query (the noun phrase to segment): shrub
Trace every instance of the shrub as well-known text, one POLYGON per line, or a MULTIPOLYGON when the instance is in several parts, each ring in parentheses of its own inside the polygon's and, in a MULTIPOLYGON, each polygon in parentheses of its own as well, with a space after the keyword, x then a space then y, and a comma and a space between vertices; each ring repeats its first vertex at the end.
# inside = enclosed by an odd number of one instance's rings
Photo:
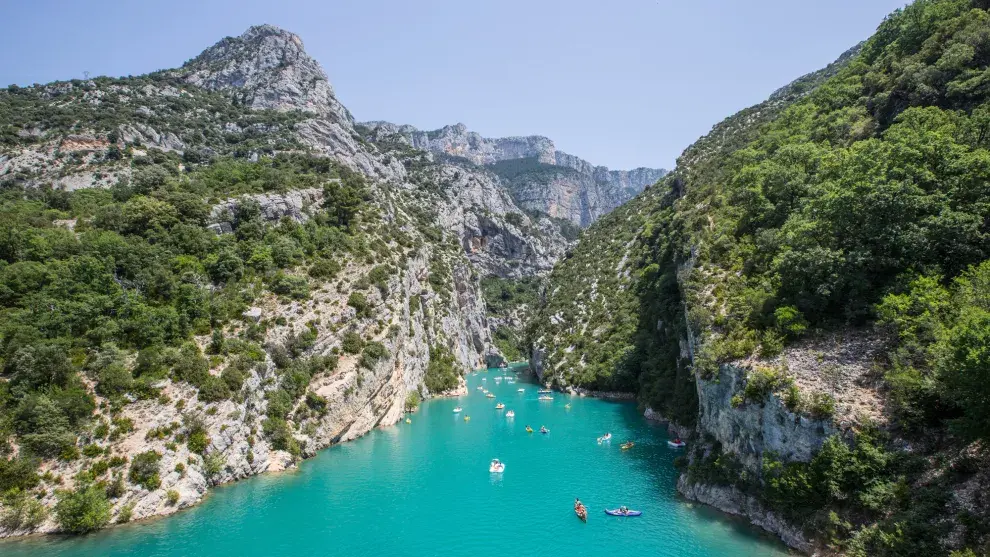
POLYGON ((161 455, 154 451, 147 451, 134 456, 129 471, 129 480, 133 483, 140 485, 150 491, 158 488, 161 484, 159 472, 159 463, 161 459, 161 455))
POLYGON ((364 342, 361 336, 357 332, 349 331, 343 335, 341 342, 341 348, 345 353, 355 354, 359 353, 364 347, 364 342))
POLYGON ((430 360, 424 378, 424 384, 431 393, 436 393, 445 391, 457 387, 459 374, 456 367, 456 361, 450 350, 441 345, 434 345, 430 350, 430 360))
POLYGON ((377 362, 389 356, 389 352, 385 346, 378 342, 368 342, 362 352, 361 365, 371 370, 377 362))
POLYGON ((309 295, 309 287, 308 283, 304 277, 286 275, 280 271, 275 275, 270 284, 271 291, 277 294, 287 296, 296 299, 306 299, 309 295))
POLYGON ((133 511, 135 504, 134 502, 130 502, 124 505, 123 505, 117 516, 117 523, 122 524, 129 522, 131 520, 133 511))
POLYGON ((180 496, 179 492, 175 490, 168 490, 166 496, 166 501, 167 505, 172 506, 178 503, 180 496))
POLYGON ((748 374, 743 393, 745 400, 749 402, 758 403, 762 404, 769 395, 788 384, 791 381, 786 376, 781 368, 759 366, 748 374))
POLYGON ((759 355, 764 358, 771 358, 778 355, 783 351, 785 338, 777 330, 769 329, 763 333, 760 345, 759 355))
POLYGON ((306 394, 306 405, 311 409, 321 415, 326 414, 328 407, 328 402, 326 398, 319 395, 309 390, 306 394))
POLYGON ((808 406, 809 413, 814 417, 820 419, 826 419, 834 416, 836 409, 836 402, 833 396, 827 393, 817 392, 812 394, 808 406))
POLYGON ((16 489, 8 492, 1 498, 5 508, 0 514, 0 526, 13 530, 22 529, 32 529, 40 525, 48 517, 48 510, 42 503, 28 493, 16 489))
POLYGON ((369 303, 365 295, 362 293, 354 291, 348 296, 348 305, 354 308, 358 317, 366 317, 370 316, 372 308, 369 303))
POLYGON ((204 472, 207 478, 214 481, 223 470, 226 465, 226 458, 220 451, 213 451, 204 456, 204 472))
POLYGON ((790 337, 795 338, 804 334, 808 327, 808 323, 801 312, 795 306, 784 306, 776 309, 774 315, 777 326, 783 333, 790 337))
POLYGON ((229 398, 231 393, 227 383, 220 377, 210 375, 200 384, 198 397, 202 402, 209 403, 215 402, 229 398))
POLYGON ((59 525, 63 530, 74 533, 85 533, 103 528, 110 520, 111 506, 103 489, 94 484, 82 484, 72 491, 63 491, 57 492, 58 501, 55 507, 56 518, 59 525))
POLYGON ((113 499, 118 498, 126 492, 126 487, 124 481, 123 476, 118 474, 113 477, 112 482, 106 485, 105 491, 108 498, 113 499))
POLYGON ((417 408, 421 402, 421 397, 418 391, 413 390, 408 393, 405 402, 405 407, 406 411, 411 411, 417 408))
POLYGON ((39 481, 37 470, 39 462, 37 459, 28 458, 22 455, 8 459, 0 457, 0 494, 12 490, 27 490, 36 486, 39 481))
POLYGON ((334 278, 342 269, 341 265, 337 261, 325 258, 316 258, 313 262, 308 271, 309 275, 314 278, 324 280, 328 280, 334 278))

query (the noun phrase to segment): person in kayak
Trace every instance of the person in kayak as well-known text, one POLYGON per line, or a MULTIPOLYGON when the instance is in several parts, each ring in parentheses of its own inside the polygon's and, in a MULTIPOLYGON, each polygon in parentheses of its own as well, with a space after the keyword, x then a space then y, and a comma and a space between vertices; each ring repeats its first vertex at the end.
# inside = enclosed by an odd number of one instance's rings
POLYGON ((625 506, 620 506, 619 510, 621 514, 626 515, 628 514, 628 508, 625 506))

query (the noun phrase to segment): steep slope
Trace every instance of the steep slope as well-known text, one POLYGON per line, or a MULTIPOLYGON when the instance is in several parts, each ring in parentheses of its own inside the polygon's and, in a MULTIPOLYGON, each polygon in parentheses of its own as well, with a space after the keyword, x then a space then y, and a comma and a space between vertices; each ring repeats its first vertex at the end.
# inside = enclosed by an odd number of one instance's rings
POLYGON ((464 124, 458 124, 431 131, 421 131, 409 125, 400 126, 386 122, 367 122, 360 125, 368 136, 381 140, 398 142, 443 156, 463 159, 477 166, 485 166, 502 179, 515 200, 525 209, 569 221, 584 228, 667 174, 663 169, 639 168, 628 171, 614 171, 602 166, 595 166, 580 158, 558 151, 551 140, 541 136, 486 138, 468 130, 464 124))
POLYGON ((428 152, 369 143, 358 134, 319 65, 305 53, 299 37, 270 25, 219 42, 180 68, 132 78, 101 78, 0 91, 0 316, 0 535, 58 531, 83 532, 126 520, 173 512, 200 500, 210 486, 285 467, 323 447, 395 422, 421 398, 459 388, 461 372, 483 364, 492 347, 480 282, 481 276, 522 277, 548 271, 567 245, 556 222, 524 213, 490 173, 434 159, 428 152))
POLYGON ((987 551, 990 504, 983 495, 990 485, 986 386, 990 249, 985 130, 988 93, 981 85, 990 59, 990 18, 983 3, 957 0, 921 0, 887 18, 870 40, 825 70, 802 78, 764 103, 732 116, 684 152, 673 174, 590 228, 570 256, 550 274, 545 306, 532 324, 533 356, 548 384, 636 391, 642 403, 694 432, 689 453, 682 458, 679 488, 686 496, 750 518, 797 549, 858 555, 945 555, 954 550, 987 551))

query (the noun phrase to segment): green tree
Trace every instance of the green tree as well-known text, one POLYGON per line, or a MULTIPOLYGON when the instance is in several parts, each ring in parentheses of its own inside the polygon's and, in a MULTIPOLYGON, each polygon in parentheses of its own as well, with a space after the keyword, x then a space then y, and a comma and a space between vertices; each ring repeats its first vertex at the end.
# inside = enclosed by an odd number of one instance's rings
POLYGON ((58 524, 63 530, 74 533, 85 533, 103 528, 110 520, 111 506, 103 489, 98 484, 80 484, 74 491, 57 491, 58 499, 55 508, 55 513, 58 524))

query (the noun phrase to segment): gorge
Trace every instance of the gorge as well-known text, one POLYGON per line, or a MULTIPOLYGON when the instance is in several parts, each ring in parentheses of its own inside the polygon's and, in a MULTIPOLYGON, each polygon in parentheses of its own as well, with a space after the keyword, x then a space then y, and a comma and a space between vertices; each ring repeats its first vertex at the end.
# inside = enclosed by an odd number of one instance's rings
MULTIPOLYGON (((723 121, 683 152, 674 169, 609 170, 562 152, 545 136, 486 138, 459 124, 431 131, 380 121, 356 122, 298 36, 267 24, 224 39, 182 66, 137 77, 85 79, 0 90, 0 536, 87 532, 193 507, 218 486, 267 472, 294 471, 246 481, 171 519, 119 528, 60 544, 48 538, 0 545, 26 554, 44 549, 78 555, 164 545, 172 523, 183 536, 204 536, 195 527, 258 497, 276 506, 283 480, 288 500, 365 485, 352 458, 385 477, 458 446, 465 462, 501 456, 510 464, 503 480, 458 479, 479 516, 490 499, 506 515, 514 492, 561 539, 584 540, 588 552, 614 551, 607 538, 627 536, 642 553, 769 555, 782 549, 688 503, 700 503, 739 516, 804 554, 980 556, 990 549, 990 262, 990 90, 990 13, 980 0, 917 0, 883 20, 875 34, 834 61, 723 121), (490 412, 477 369, 504 359, 527 359, 538 382, 557 391, 549 405, 529 398, 537 387, 526 383, 515 423, 490 412), (567 459, 575 454, 622 487, 619 494, 647 510, 642 531, 592 519, 583 531, 566 506, 578 495, 598 506, 622 504, 567 459), (637 444, 630 453, 594 444, 608 427, 637 444), (530 440, 520 429, 526 419, 553 421, 551 435, 530 440), (664 429, 644 422, 644 414, 689 444, 680 454, 667 449, 664 429), (636 404, 596 401, 586 393, 620 394, 636 404), (452 406, 462 402, 474 421, 452 419, 452 406), (541 466, 523 448, 548 451, 541 466), (683 541, 664 527, 711 543, 683 541)), ((458 518, 455 535, 430 530, 440 543, 486 554, 488 529, 458 518)), ((456 465, 447 462, 382 486, 401 494, 456 465)), ((436 514, 459 494, 445 484, 447 500, 421 499, 436 514)), ((516 552, 540 543, 543 536, 526 533, 516 552)), ((248 531, 264 515, 229 523, 248 531)), ((314 519, 348 523, 332 509, 314 519)), ((486 386, 511 401, 516 389, 486 386)), ((515 530, 533 525, 504 518, 515 530)))

